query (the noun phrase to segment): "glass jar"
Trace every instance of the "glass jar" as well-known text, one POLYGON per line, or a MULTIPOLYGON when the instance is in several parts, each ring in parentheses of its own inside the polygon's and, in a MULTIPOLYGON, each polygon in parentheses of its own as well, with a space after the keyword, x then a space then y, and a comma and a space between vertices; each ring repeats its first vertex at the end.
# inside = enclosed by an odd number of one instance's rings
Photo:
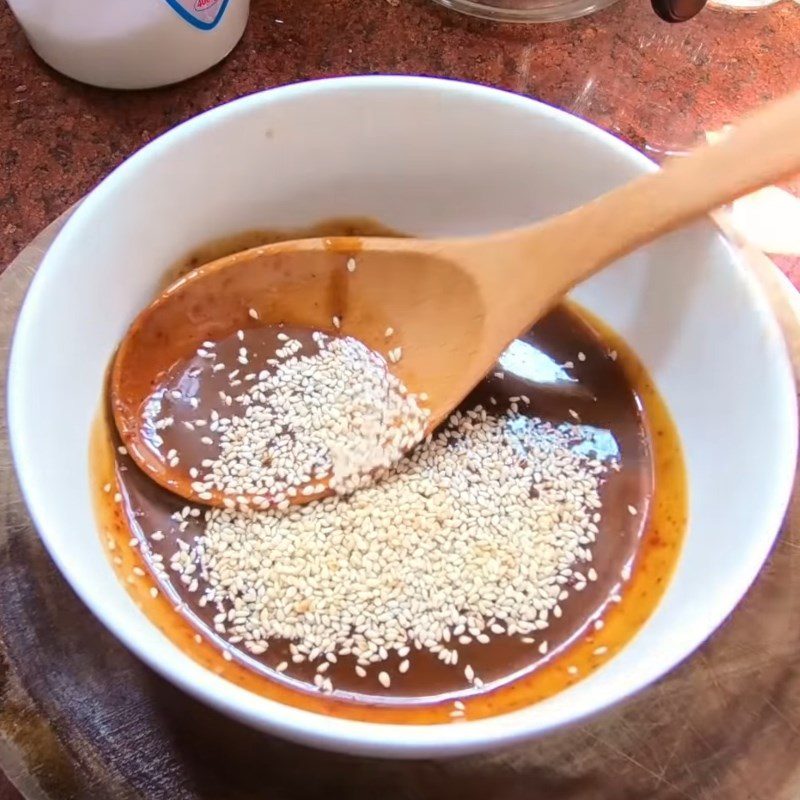
MULTIPOLYGON (((540 23, 562 21, 584 16, 595 12, 614 4, 618 0, 433 0, 443 6, 470 15, 495 21, 506 22, 540 23)), ((655 13, 662 19, 671 23, 682 22, 692 18, 703 8, 707 0, 650 0, 655 13)), ((776 2, 778 0, 729 0, 729 2, 751 2, 755 3, 776 2)))
POLYGON ((466 14, 491 20, 509 22, 551 22, 567 20, 587 15, 612 5, 618 0, 433 0, 441 5, 466 14))

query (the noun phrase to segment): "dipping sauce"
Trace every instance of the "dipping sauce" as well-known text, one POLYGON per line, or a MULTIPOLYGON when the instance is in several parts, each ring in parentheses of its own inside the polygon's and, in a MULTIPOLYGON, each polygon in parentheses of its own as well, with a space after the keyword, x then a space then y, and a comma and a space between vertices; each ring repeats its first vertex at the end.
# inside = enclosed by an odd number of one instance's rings
MULTIPOLYGON (((510 433, 528 431, 548 439, 561 430, 571 459, 592 467, 595 476, 586 478, 587 495, 600 503, 590 511, 589 537, 573 554, 576 563, 554 588, 554 604, 538 617, 539 625, 510 623, 502 616, 485 621, 485 629, 465 623, 453 626, 436 646, 391 649, 371 663, 354 655, 298 652, 295 639, 270 637, 267 649, 241 638, 241 632, 214 602, 202 602, 209 584, 201 569, 175 570, 176 560, 187 563, 211 526, 204 508, 195 508, 150 481, 130 460, 107 425, 98 425, 94 458, 100 515, 113 547, 112 557, 147 614, 193 657, 241 685, 284 702, 349 717, 394 722, 435 722, 497 714, 538 700, 585 676, 621 647, 647 617, 663 591, 675 561, 686 520, 686 488, 679 443, 670 418, 639 364, 621 342, 574 306, 560 306, 507 349, 495 368, 464 402, 459 410, 477 425, 499 418, 510 433)), ((217 362, 234 364, 242 346, 253 360, 270 358, 283 341, 274 327, 262 327, 216 344, 217 362)), ((180 369, 193 373, 192 394, 203 408, 224 416, 227 372, 190 359, 180 369)), ((183 457, 201 460, 208 448, 185 423, 196 425, 196 413, 191 405, 176 403, 168 412, 174 421, 163 435, 183 457)), ((499 499, 484 520, 475 519, 476 530, 500 524, 505 510, 499 499)), ((497 586, 504 587, 504 573, 520 580, 513 563, 495 564, 497 586)), ((313 613, 318 597, 298 597, 298 611, 313 613)), ((531 481, 531 494, 553 488, 540 477, 531 481)), ((554 494, 553 525, 559 523, 559 498, 554 494)), ((442 514, 442 526, 464 509, 442 514)), ((347 542, 342 552, 350 559, 354 542, 347 542)), ((512 551, 498 551, 502 562, 512 551)), ((457 539, 469 550, 472 541, 457 539)), ((246 537, 237 548, 249 547, 246 537)))

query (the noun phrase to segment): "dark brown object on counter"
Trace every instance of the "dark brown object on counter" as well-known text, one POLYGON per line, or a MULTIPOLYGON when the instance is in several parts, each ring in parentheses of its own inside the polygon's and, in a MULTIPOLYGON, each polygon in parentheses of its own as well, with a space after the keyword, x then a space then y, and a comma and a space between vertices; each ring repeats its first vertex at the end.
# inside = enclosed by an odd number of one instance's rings
POLYGON ((653 8, 657 15, 665 21, 673 23, 684 22, 690 19, 699 13, 706 6, 706 0, 651 0, 653 8))

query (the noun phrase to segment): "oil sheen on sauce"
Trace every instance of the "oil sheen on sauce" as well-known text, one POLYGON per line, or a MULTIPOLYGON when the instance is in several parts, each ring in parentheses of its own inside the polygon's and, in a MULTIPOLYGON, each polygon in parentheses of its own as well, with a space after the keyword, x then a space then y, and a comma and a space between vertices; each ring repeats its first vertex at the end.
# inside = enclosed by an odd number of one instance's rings
MULTIPOLYGON (((215 610, 200 607, 196 597, 175 581, 167 591, 154 580, 146 562, 154 555, 168 562, 179 536, 186 541, 203 531, 199 520, 179 534, 171 515, 186 504, 145 477, 128 457, 117 452, 118 441, 106 413, 99 414, 93 437, 91 458, 97 512, 114 567, 135 601, 152 622, 195 661, 240 686, 280 702, 346 718, 399 723, 452 722, 453 699, 465 703, 464 720, 511 711, 550 696, 593 671, 619 651, 649 617, 666 588, 678 556, 687 516, 686 478, 679 440, 667 410, 638 359, 614 333, 573 304, 562 304, 510 346, 493 370, 462 404, 465 410, 479 404, 505 411, 512 396, 527 395, 532 402, 519 410, 555 423, 574 422, 576 413, 598 457, 619 459, 620 471, 609 470, 601 490, 603 516, 591 563, 599 577, 581 592, 571 592, 560 619, 552 618, 546 632, 547 654, 519 636, 493 636, 488 646, 475 642, 459 647, 460 663, 471 663, 486 683, 481 691, 469 686, 461 670, 446 665, 426 651, 411 651, 411 669, 401 676, 390 658, 386 666, 393 676, 391 689, 359 679, 345 657, 328 670, 337 691, 333 696, 321 695, 313 686, 314 667, 305 662, 278 674, 274 668, 288 657, 288 642, 274 643, 249 666, 223 659, 211 620, 215 610), (147 540, 146 532, 163 530, 164 540, 147 540)), ((383 227, 363 221, 333 222, 307 230, 280 234, 253 232, 204 248, 173 275, 224 254, 282 238, 341 233, 388 234, 383 227)), ((274 333, 252 329, 243 345, 268 357, 274 333)), ((200 387, 215 396, 219 387, 200 387)), ((174 444, 191 448, 189 439, 174 444)))

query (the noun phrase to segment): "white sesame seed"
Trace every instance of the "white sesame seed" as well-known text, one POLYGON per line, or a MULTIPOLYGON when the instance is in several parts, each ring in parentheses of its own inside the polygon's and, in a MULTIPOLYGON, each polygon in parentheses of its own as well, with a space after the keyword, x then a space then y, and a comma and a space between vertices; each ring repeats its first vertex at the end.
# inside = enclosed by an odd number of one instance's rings
POLYGON ((255 320, 259 320, 259 313, 253 308, 249 308, 248 313, 249 317, 255 320))
POLYGON ((387 356, 389 361, 392 363, 397 363, 401 359, 402 355, 402 347, 396 347, 389 351, 387 356))
POLYGON ((385 688, 389 688, 391 684, 391 679, 389 675, 386 671, 380 671, 378 677, 378 679, 381 685, 385 688))
POLYGON ((356 269, 356 262, 355 258, 351 257, 347 260, 347 270, 351 273, 355 271, 356 269))

